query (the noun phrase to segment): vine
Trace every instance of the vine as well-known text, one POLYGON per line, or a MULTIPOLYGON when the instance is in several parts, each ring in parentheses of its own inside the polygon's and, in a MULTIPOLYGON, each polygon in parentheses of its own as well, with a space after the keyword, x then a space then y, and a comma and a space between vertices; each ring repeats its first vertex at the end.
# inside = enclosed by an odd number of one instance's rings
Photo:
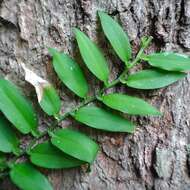
POLYGON ((68 127, 57 129, 61 122, 70 116, 77 121, 93 128, 113 132, 124 132, 133 133, 135 130, 135 125, 118 114, 112 113, 112 109, 131 115, 149 115, 158 116, 162 115, 158 110, 142 99, 123 94, 113 93, 106 94, 107 89, 115 87, 118 84, 122 84, 130 88, 148 90, 161 88, 169 85, 185 77, 186 75, 185 71, 190 70, 190 59, 188 56, 171 52, 163 52, 146 55, 145 51, 152 41, 152 37, 142 37, 140 49, 135 58, 132 60, 131 46, 127 35, 118 23, 105 13, 99 11, 98 13, 104 33, 118 56, 125 64, 125 68, 118 78, 109 83, 109 69, 106 61, 100 49, 84 33, 75 28, 74 31, 81 55, 85 64, 94 76, 104 83, 104 87, 97 92, 92 96, 88 96, 88 84, 81 69, 77 63, 67 55, 52 48, 49 51, 53 58, 52 64, 58 76, 66 87, 82 99, 82 100, 77 106, 60 115, 61 101, 54 87, 47 81, 38 76, 30 70, 21 61, 20 64, 25 72, 25 79, 35 87, 39 104, 43 110, 47 114, 54 117, 54 121, 47 128, 44 132, 40 132, 37 128, 38 123, 36 115, 31 105, 13 83, 3 78, 0 79, 0 111, 2 112, 0 120, 0 179, 10 175, 10 179, 20 188, 26 190, 33 190, 31 184, 36 183, 36 190, 53 190, 52 186, 45 176, 38 171, 35 167, 40 167, 52 169, 59 169, 77 167, 86 164, 91 165, 96 158, 99 148, 95 142, 85 135, 68 127), (34 137, 26 148, 20 149, 18 138, 14 131, 13 126, 23 135, 31 133, 34 137), (128 71, 142 61, 148 62, 153 68, 140 71, 130 75, 128 71), (109 111, 99 107, 88 105, 93 102, 98 101, 111 109, 109 111), (38 141, 48 134, 49 139, 42 143, 38 144, 38 141), (28 160, 20 163, 21 156, 25 156, 28 160), (8 158, 11 154, 11 159, 8 158))

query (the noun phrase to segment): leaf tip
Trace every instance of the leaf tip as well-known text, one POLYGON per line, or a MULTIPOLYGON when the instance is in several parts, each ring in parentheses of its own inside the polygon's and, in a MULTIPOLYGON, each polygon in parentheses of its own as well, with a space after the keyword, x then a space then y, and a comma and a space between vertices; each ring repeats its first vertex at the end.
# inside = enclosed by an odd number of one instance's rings
POLYGON ((158 111, 157 114, 159 116, 163 116, 164 114, 162 112, 158 111))
POLYGON ((99 17, 100 17, 105 14, 104 12, 99 10, 100 11, 97 11, 99 17))
POLYGON ((76 27, 73 28, 73 32, 76 36, 79 32, 82 32, 76 27))
POLYGON ((58 50, 55 50, 57 49, 51 48, 49 46, 48 51, 49 52, 52 57, 57 51, 58 50))

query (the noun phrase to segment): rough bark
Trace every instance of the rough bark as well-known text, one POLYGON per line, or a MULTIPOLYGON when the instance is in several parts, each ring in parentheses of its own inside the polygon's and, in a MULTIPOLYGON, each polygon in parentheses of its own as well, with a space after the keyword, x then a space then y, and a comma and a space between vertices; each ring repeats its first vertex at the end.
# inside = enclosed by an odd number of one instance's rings
MULTIPOLYGON (((117 19, 128 33, 135 53, 138 49, 140 38, 145 35, 152 35, 154 38, 153 44, 148 51, 169 50, 180 52, 190 53, 190 0, 0 0, 0 74, 7 77, 21 87, 25 92, 33 101, 37 101, 34 95, 34 90, 23 79, 23 72, 16 60, 21 59, 33 70, 43 77, 50 80, 58 88, 63 101, 63 112, 78 101, 77 97, 72 96, 68 90, 62 86, 52 69, 47 51, 47 47, 53 47, 66 52, 73 56, 81 63, 81 59, 78 52, 72 31, 72 27, 76 26, 84 31, 102 47, 108 60, 112 74, 110 79, 116 77, 117 73, 121 71, 122 64, 112 50, 102 34, 96 12, 98 10, 104 10, 117 19)), ((137 123, 137 130, 134 135, 120 134, 114 134, 88 129, 83 126, 79 129, 90 135, 100 143, 101 149, 97 159, 93 165, 91 173, 87 173, 82 169, 77 169, 45 172, 54 186, 54 190, 125 190, 129 189, 140 190, 146 189, 165 190, 185 190, 190 189, 190 149, 188 145, 190 140, 190 75, 187 78, 161 90, 151 91, 130 91, 141 97, 147 98, 152 104, 156 106, 164 113, 163 117, 154 118, 144 117, 131 118, 137 123)), ((100 83, 84 68, 88 81, 91 83, 92 91, 100 87, 100 83)), ((16 189, 6 178, 0 185, 0 189, 9 190, 16 189)), ((40 126, 44 126, 47 121, 43 114, 40 112, 40 126)), ((128 88, 117 86, 116 91, 128 92, 128 88)), ((40 111, 37 104, 35 104, 37 110, 40 111)), ((74 123, 72 124, 78 126, 78 124, 74 123)), ((68 124, 64 122, 63 125, 68 124)))

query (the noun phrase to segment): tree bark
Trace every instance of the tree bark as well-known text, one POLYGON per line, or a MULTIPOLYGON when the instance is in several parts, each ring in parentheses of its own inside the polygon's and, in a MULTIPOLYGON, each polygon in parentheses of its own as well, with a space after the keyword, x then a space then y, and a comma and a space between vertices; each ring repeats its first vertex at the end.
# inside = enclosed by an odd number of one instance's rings
MULTIPOLYGON (((164 50, 182 52, 190 55, 190 0, 0 0, 0 75, 7 77, 22 88, 27 96, 33 101, 36 108, 39 113, 39 123, 40 127, 45 128, 47 119, 37 105, 37 101, 34 90, 23 78, 23 72, 17 61, 20 59, 25 62, 27 66, 44 78, 52 82, 59 90, 63 105, 63 112, 71 106, 77 104, 78 99, 73 95, 61 84, 53 70, 50 63, 50 57, 48 56, 47 47, 53 47, 68 53, 72 56, 80 63, 84 70, 88 80, 91 85, 91 93, 102 85, 88 72, 81 60, 76 44, 72 30, 73 27, 78 27, 94 39, 103 50, 108 61, 111 72, 110 80, 118 76, 122 69, 123 65, 113 51, 103 34, 97 16, 97 10, 103 10, 117 19, 128 33, 135 55, 138 50, 141 36, 152 35, 154 38, 153 43, 147 52, 164 50)), ((59 170, 45 171, 55 190, 142 190, 146 189, 163 190, 186 190, 190 189, 190 75, 188 77, 162 90, 148 91, 129 90, 128 88, 120 86, 111 90, 119 92, 131 93, 144 98, 157 107, 164 113, 163 117, 131 117, 137 125, 137 131, 132 135, 116 133, 115 134, 89 129, 83 125, 79 129, 97 140, 100 145, 101 149, 96 160, 92 166, 91 172, 87 173, 82 169, 59 170)), ((0 183, 0 189, 7 190, 15 189, 8 178, 0 183)), ((75 122, 69 120, 62 125, 72 124, 78 126, 75 122)), ((27 138, 22 141, 27 144, 27 138)))

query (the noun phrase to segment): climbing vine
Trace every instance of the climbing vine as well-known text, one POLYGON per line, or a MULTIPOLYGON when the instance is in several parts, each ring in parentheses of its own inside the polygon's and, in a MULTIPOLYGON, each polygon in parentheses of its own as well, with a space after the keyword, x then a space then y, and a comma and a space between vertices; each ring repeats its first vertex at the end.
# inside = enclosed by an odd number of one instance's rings
POLYGON ((9 175, 11 180, 20 188, 26 190, 34 190, 32 184, 35 184, 35 189, 40 190, 53 190, 52 186, 45 176, 37 168, 60 169, 78 167, 85 164, 90 166, 95 160, 99 150, 98 144, 87 136, 77 130, 70 127, 61 128, 60 123, 69 116, 88 127, 113 132, 118 132, 135 133, 135 124, 122 116, 119 112, 130 115, 155 116, 161 116, 160 111, 142 99, 125 94, 117 93, 107 93, 107 90, 121 84, 129 88, 145 90, 158 89, 169 85, 185 77, 186 71, 190 70, 190 59, 188 56, 171 52, 158 52, 149 54, 145 54, 145 50, 151 43, 153 37, 143 37, 140 45, 140 49, 137 55, 133 59, 131 46, 127 35, 123 30, 119 24, 104 12, 98 12, 103 31, 108 40, 118 56, 124 64, 124 69, 120 75, 114 80, 110 81, 109 78, 110 71, 106 60, 102 52, 93 41, 90 40, 85 33, 75 27, 74 32, 81 56, 86 66, 93 75, 103 83, 103 88, 90 97, 88 93, 89 86, 82 70, 76 62, 70 56, 55 49, 49 47, 49 52, 52 57, 52 64, 55 71, 64 85, 80 98, 80 104, 64 113, 60 113, 61 107, 61 101, 55 88, 47 81, 43 79, 26 67, 24 63, 20 62, 25 74, 25 80, 33 85, 36 91, 39 105, 46 114, 54 118, 54 122, 48 125, 46 130, 42 132, 38 129, 38 121, 37 116, 31 104, 23 95, 17 87, 10 81, 0 77, 0 109, 1 113, 0 122, 0 179, 9 175), (23 135, 30 134, 34 137, 28 146, 24 148, 20 144, 17 134, 18 132, 23 135), (149 64, 149 69, 143 70, 130 74, 130 69, 143 62, 149 64), (43 139, 44 136, 49 136, 48 140, 38 143, 39 139, 43 139), (96 106, 95 101, 99 102, 103 106, 96 106), (21 156, 25 157, 24 161, 20 161, 21 156), (16 134, 14 129, 18 131, 16 134))

